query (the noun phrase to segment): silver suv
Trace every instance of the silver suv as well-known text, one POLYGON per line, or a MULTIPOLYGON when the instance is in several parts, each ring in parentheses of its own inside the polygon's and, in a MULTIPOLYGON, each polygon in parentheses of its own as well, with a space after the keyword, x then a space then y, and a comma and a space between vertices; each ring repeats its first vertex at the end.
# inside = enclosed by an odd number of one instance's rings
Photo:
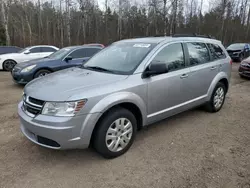
POLYGON ((231 60, 220 41, 208 38, 196 37, 153 37, 124 40, 114 43, 94 56, 83 66, 79 68, 71 68, 48 75, 42 78, 38 78, 27 84, 24 89, 23 100, 19 103, 18 112, 20 117, 22 133, 34 143, 48 148, 59 149, 86 148, 91 145, 103 156, 107 158, 113 158, 124 154, 131 146, 135 138, 137 130, 145 126, 200 105, 204 105, 209 112, 217 112, 222 108, 229 85, 231 70, 231 60))

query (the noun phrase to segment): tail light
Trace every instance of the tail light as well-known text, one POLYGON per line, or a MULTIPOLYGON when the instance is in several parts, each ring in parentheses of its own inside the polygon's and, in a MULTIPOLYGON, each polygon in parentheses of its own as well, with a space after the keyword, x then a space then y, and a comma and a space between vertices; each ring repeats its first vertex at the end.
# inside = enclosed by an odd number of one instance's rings
POLYGON ((233 63, 232 58, 230 61, 231 66, 233 63))

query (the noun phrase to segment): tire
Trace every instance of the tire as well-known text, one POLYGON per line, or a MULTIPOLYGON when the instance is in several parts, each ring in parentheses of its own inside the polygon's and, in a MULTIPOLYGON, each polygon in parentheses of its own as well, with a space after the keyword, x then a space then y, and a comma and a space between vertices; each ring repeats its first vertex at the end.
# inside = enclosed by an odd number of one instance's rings
POLYGON ((104 116, 101 120, 97 125, 98 126, 93 139, 93 145, 96 151, 105 158, 112 159, 110 158, 115 158, 123 154, 128 151, 128 150, 131 146, 132 145, 136 135, 137 127, 137 122, 135 117, 132 112, 126 109, 118 107, 111 110, 106 114, 104 116), (123 125, 128 126, 128 125, 130 121, 130 126, 124 129, 123 125), (120 132, 119 130, 119 125, 121 125, 121 130, 120 132), (123 135, 125 131, 130 133, 123 135), (112 131, 109 129, 113 129, 112 131), (123 146, 120 144, 124 144, 123 146), (116 131, 113 130, 116 129, 116 131), (110 147, 107 146, 109 145, 110 147))
POLYGON ((209 112, 214 113, 220 111, 224 103, 226 94, 226 88, 224 84, 220 82, 218 82, 213 92, 210 100, 206 105, 206 110, 209 112), (215 98, 216 96, 218 100, 218 103, 215 102, 215 98), (222 97, 219 97, 220 96, 222 97))
POLYGON ((44 69, 38 71, 34 74, 34 78, 37 78, 42 77, 46 75, 51 73, 51 71, 44 69))
POLYGON ((3 70, 8 71, 12 71, 12 70, 15 66, 17 63, 13 60, 7 60, 3 62, 3 70))

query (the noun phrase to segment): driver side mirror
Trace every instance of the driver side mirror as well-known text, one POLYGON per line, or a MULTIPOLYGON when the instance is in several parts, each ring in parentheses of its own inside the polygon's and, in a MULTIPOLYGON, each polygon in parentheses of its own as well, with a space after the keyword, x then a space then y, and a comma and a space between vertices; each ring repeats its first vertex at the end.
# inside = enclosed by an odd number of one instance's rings
POLYGON ((24 54, 27 54, 25 55, 30 54, 30 51, 29 50, 25 51, 24 54))
POLYGON ((72 56, 67 56, 65 59, 66 63, 67 62, 73 59, 72 56))
POLYGON ((145 78, 155 75, 166 73, 169 71, 165 63, 157 61, 152 61, 150 65, 148 67, 144 72, 142 75, 142 78, 145 78))

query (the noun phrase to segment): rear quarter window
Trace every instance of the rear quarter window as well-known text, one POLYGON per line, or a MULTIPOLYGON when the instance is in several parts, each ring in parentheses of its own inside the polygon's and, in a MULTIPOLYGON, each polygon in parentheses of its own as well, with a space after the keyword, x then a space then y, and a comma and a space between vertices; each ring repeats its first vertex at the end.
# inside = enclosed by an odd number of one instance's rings
POLYGON ((219 45, 210 43, 207 44, 207 45, 210 51, 212 60, 222 59, 226 58, 226 55, 219 45))

